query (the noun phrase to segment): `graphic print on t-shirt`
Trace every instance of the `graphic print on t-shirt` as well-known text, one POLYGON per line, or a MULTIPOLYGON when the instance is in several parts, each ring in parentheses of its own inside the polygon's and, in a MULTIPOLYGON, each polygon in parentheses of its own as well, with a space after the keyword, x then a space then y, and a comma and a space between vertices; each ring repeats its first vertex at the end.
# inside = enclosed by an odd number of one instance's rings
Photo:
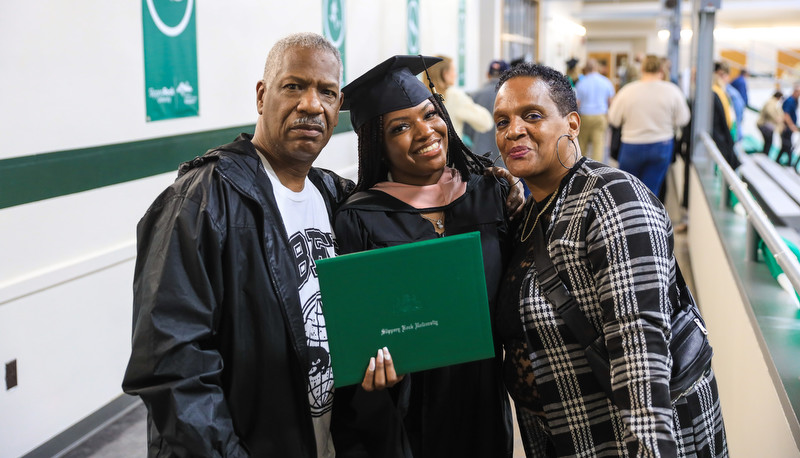
POLYGON ((332 235, 313 228, 305 229, 305 236, 298 232, 290 237, 290 243, 295 255, 295 259, 300 277, 300 289, 302 289, 310 278, 317 278, 316 268, 314 262, 315 260, 328 258, 330 249, 334 246, 332 235))
POLYGON ((332 234, 323 232, 318 229, 310 228, 302 232, 296 232, 290 238, 290 245, 293 251, 300 278, 300 293, 309 353, 309 396, 312 416, 320 416, 331 410, 332 405, 333 375, 330 363, 330 357, 324 318, 322 313, 321 300, 317 275, 314 261, 330 257, 334 246, 332 234))
POLYGON ((312 416, 321 415, 330 410, 332 406, 332 398, 330 394, 333 388, 333 376, 330 361, 329 349, 324 321, 321 308, 320 294, 316 293, 303 307, 303 314, 306 325, 310 363, 309 374, 309 396, 312 416))

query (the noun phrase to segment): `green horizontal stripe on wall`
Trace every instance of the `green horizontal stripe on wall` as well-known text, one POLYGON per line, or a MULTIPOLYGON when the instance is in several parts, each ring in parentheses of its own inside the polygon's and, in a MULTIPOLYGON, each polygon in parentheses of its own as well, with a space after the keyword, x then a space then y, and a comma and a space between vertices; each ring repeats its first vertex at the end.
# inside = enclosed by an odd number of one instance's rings
MULTIPOLYGON (((235 127, 126 143, 39 154, 0 160, 0 209, 84 191, 143 178, 177 170, 180 163, 193 158, 216 146, 231 142, 241 132, 254 132, 254 124, 235 127)), ((352 131, 348 113, 340 113, 339 122, 333 134, 352 131)))

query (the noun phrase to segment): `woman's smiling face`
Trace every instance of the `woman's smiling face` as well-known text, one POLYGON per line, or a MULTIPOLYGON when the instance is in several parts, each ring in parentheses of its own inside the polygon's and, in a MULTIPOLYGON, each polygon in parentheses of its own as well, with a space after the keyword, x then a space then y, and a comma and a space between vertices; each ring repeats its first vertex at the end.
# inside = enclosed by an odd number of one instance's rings
POLYGON ((570 145, 570 139, 565 138, 558 142, 559 137, 565 134, 573 137, 577 136, 580 124, 577 113, 571 112, 565 116, 560 114, 559 108, 550 96, 550 89, 544 81, 536 77, 520 76, 509 79, 500 87, 495 101, 494 118, 496 125, 496 142, 506 166, 513 175, 524 178, 529 185, 543 180, 548 183, 565 172, 565 166, 571 166, 575 160, 575 151, 570 145), (558 146, 561 155, 560 162, 556 151, 558 146))
POLYGON ((424 185, 435 184, 439 179, 446 164, 448 141, 447 125, 430 100, 425 100, 417 106, 388 113, 383 116, 384 143, 390 171, 395 182, 416 185, 424 185))

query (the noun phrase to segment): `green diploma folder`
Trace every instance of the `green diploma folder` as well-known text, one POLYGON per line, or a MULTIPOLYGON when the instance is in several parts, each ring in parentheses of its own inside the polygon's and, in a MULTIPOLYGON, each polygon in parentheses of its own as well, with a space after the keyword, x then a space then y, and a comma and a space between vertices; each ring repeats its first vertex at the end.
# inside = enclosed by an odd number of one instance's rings
POLYGON ((323 313, 325 319, 335 386, 339 387, 361 383, 370 357, 375 356, 379 348, 388 347, 398 374, 402 374, 494 357, 494 350, 479 232, 474 232, 431 240, 378 249, 318 260, 316 266, 321 289, 323 313))

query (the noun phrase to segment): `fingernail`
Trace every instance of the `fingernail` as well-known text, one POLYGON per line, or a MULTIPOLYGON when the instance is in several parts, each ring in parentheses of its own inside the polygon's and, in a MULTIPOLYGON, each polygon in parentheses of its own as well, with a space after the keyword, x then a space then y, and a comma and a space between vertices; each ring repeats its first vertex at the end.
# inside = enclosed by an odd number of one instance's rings
POLYGON ((391 360, 391 356, 387 347, 384 347, 383 350, 383 352, 385 360, 391 360))
POLYGON ((377 353, 377 361, 379 362, 383 362, 384 358, 383 354, 383 350, 381 349, 379 349, 377 353))
POLYGON ((370 357, 369 369, 370 371, 374 371, 375 369, 376 362, 374 357, 372 357, 371 359, 370 357))

